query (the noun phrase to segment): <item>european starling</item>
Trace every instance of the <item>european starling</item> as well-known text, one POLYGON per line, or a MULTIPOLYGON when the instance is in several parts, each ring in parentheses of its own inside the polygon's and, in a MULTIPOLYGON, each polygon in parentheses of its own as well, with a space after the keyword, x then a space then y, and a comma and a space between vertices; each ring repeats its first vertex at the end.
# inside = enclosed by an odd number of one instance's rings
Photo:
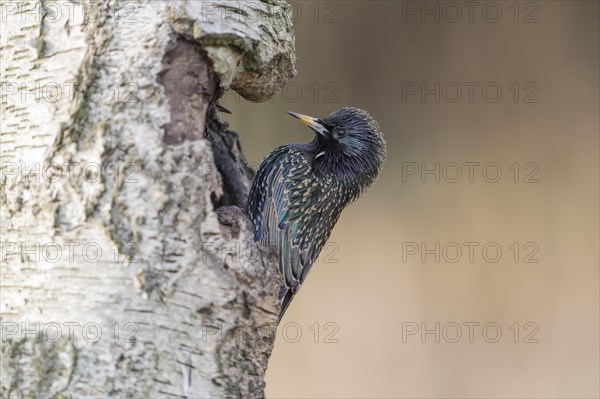
POLYGON ((343 209, 350 203, 358 198, 376 179, 384 163, 386 150, 383 136, 376 121, 365 111, 354 108, 343 108, 320 120, 292 112, 288 112, 315 131, 315 139, 309 143, 286 144, 275 149, 261 163, 250 190, 247 205, 247 212, 254 225, 254 240, 265 246, 277 246, 279 255, 280 269, 283 279, 279 297, 281 301, 280 320, 300 287, 329 237, 343 209))

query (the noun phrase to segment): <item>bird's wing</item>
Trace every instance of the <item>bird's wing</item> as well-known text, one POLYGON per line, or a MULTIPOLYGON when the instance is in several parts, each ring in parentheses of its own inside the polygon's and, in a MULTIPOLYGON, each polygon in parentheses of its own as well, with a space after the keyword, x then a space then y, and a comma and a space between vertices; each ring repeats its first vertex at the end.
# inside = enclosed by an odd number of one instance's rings
POLYGON ((248 204, 248 213, 254 224, 255 240, 265 246, 276 245, 279 253, 280 269, 284 280, 280 294, 282 301, 281 317, 302 283, 327 240, 344 204, 342 191, 333 179, 321 178, 317 179, 313 173, 309 158, 299 151, 284 145, 273 151, 262 163, 257 173, 250 192, 248 204))

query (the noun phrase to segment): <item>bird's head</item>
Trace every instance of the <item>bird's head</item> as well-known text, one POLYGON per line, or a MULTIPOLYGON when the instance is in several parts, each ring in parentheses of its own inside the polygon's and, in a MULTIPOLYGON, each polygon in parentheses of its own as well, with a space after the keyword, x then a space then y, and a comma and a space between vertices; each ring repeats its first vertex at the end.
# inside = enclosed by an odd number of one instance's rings
POLYGON ((288 113, 293 116, 311 128, 315 132, 316 137, 312 144, 314 155, 314 166, 316 170, 330 171, 343 179, 359 185, 361 191, 372 183, 376 178, 385 160, 386 149, 384 140, 378 124, 366 111, 355 108, 346 107, 336 111, 324 118, 315 118, 292 112, 288 113))

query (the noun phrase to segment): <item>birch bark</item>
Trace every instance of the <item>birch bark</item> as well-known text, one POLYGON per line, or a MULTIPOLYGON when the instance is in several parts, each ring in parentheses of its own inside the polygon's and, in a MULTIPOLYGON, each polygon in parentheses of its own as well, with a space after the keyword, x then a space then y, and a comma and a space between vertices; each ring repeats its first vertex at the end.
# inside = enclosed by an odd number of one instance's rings
POLYGON ((1 222, 0 302, 2 330, 1 397, 186 397, 263 396, 263 378, 274 339, 278 277, 275 258, 254 246, 250 225, 242 211, 253 172, 246 164, 236 135, 220 119, 214 105, 225 88, 232 88, 253 102, 271 98, 295 72, 294 47, 290 6, 283 0, 240 2, 222 1, 0 1, 1 176, 0 180, 1 222))

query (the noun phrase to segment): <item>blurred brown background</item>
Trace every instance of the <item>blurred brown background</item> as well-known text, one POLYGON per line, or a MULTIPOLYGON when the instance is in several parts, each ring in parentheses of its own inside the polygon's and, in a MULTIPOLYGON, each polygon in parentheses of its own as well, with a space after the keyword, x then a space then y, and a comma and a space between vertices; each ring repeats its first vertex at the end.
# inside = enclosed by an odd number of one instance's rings
POLYGON ((595 1, 481 2, 471 7, 463 3, 371 1, 295 1, 298 76, 270 103, 252 104, 229 92, 221 103, 234 112, 227 118, 240 134, 247 159, 256 166, 277 144, 312 140, 312 133, 285 113, 290 110, 321 117, 347 104, 366 109, 378 120, 388 142, 388 159, 382 175, 371 191, 344 212, 324 252, 281 324, 267 377, 267 397, 521 397, 598 397, 599 393, 599 156, 599 3, 595 1), (439 183, 434 172, 422 175, 424 169, 434 170, 438 163, 439 183), (474 162, 472 179, 467 162, 474 162))

